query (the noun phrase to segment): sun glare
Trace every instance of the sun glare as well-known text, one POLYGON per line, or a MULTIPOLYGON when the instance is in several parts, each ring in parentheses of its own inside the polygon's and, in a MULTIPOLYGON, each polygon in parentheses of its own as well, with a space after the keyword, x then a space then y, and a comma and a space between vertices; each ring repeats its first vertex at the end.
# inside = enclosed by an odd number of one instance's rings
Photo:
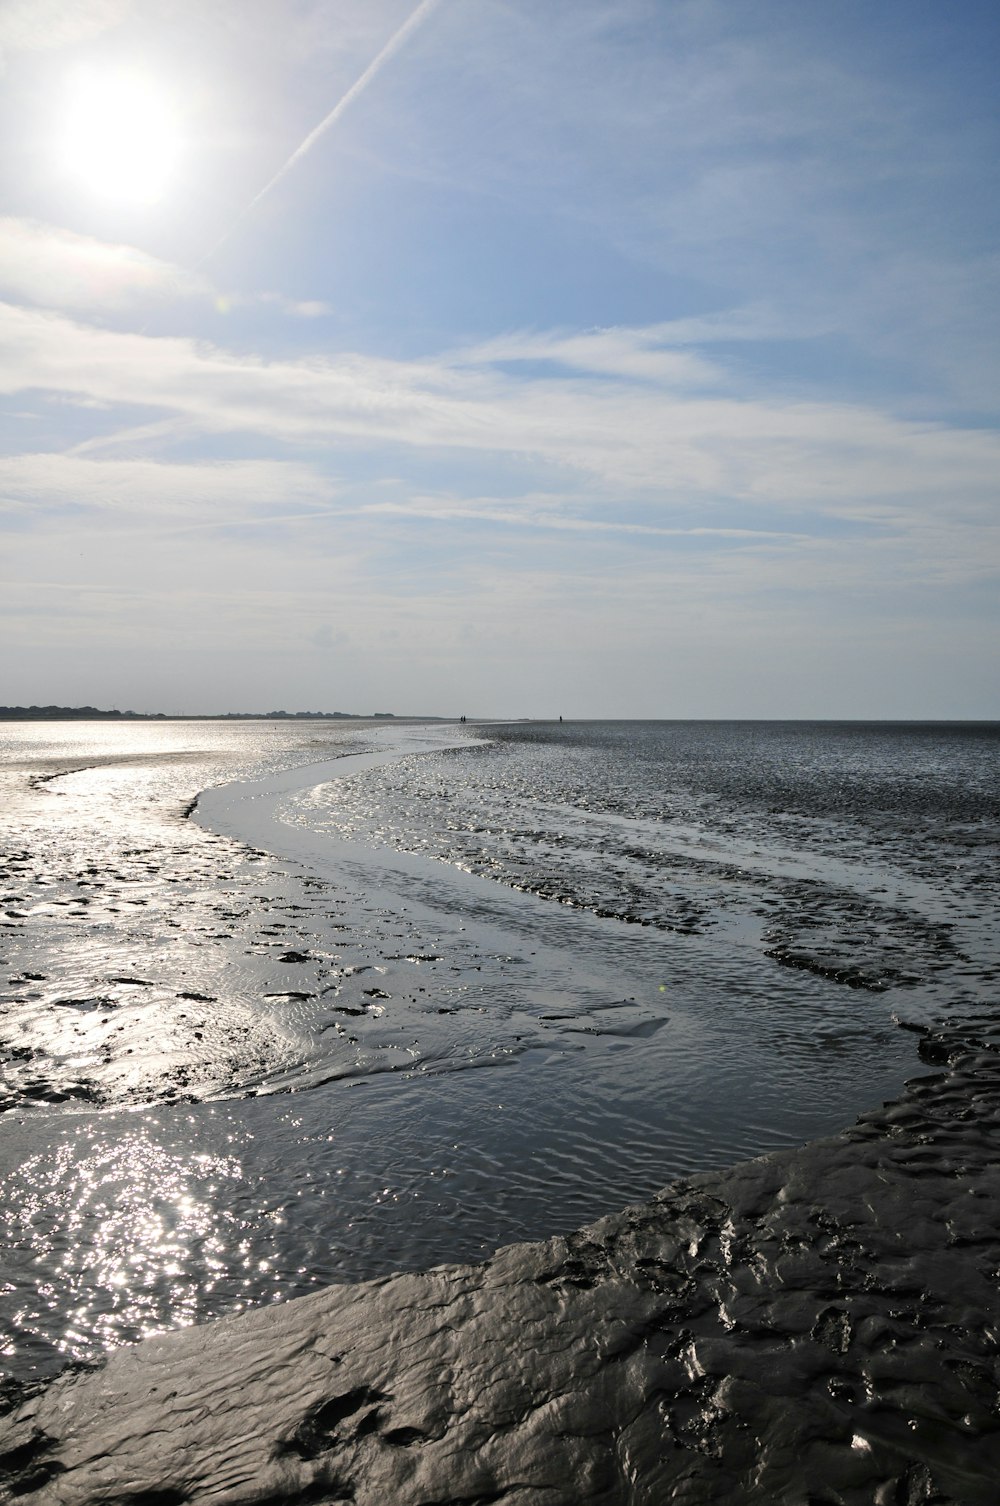
POLYGON ((155 82, 139 72, 118 71, 81 73, 73 82, 68 93, 58 151, 62 169, 93 195, 123 203, 150 204, 160 200, 169 184, 179 152, 180 136, 177 119, 169 100, 155 82))

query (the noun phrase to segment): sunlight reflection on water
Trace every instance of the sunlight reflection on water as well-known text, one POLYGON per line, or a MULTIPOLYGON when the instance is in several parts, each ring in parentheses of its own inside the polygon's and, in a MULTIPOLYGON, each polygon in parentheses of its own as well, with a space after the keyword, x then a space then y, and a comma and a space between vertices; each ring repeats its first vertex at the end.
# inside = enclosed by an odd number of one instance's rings
POLYGON ((69 1359, 91 1358, 95 1339, 115 1340, 123 1329, 142 1335, 193 1322, 222 1274, 230 1285, 243 1273, 257 1277, 266 1266, 245 1222, 232 1214, 233 1184, 243 1179, 237 1156, 177 1153, 157 1144, 146 1129, 138 1127, 112 1144, 102 1143, 83 1154, 75 1143, 64 1143, 51 1152, 30 1156, 9 1179, 2 1219, 5 1245, 15 1264, 21 1251, 48 1265, 52 1276, 38 1288, 38 1306, 23 1306, 16 1318, 27 1334, 47 1331, 46 1310, 59 1307, 67 1314, 67 1327, 55 1346, 69 1359))

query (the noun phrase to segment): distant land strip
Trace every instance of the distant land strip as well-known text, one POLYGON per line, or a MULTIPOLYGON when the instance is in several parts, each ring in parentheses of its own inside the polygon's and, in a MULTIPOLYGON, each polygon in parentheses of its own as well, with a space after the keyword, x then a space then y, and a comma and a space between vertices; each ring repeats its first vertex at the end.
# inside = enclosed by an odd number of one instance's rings
MULTIPOLYGON (((129 710, 102 710, 91 706, 71 707, 50 705, 25 707, 11 706, 0 706, 0 720, 102 720, 106 719, 123 720, 300 720, 358 719, 371 720, 395 719, 396 713, 382 712, 368 714, 318 711, 287 712, 283 710, 263 712, 236 712, 199 714, 185 713, 140 713, 129 710)), ((438 717, 419 717, 418 720, 443 720, 438 717)))

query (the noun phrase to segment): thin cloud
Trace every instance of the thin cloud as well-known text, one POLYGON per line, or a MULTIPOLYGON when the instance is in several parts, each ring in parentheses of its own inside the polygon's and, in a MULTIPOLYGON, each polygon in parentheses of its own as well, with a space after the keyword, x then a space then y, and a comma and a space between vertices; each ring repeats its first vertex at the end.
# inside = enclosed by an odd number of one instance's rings
POLYGON ((8 0, 0 13, 0 52, 22 50, 31 51, 46 50, 77 43, 116 25, 127 16, 132 0, 8 0))
POLYGON ((202 260, 207 260, 215 254, 243 221, 252 211, 332 127, 388 61, 439 4, 441 0, 421 0, 413 12, 392 36, 373 60, 332 109, 295 149, 278 171, 254 197, 229 228, 202 260))
POLYGON ((416 450, 506 456, 519 466, 556 467, 578 487, 597 485, 608 498, 632 493, 666 506, 686 506, 709 499, 861 519, 912 515, 927 508, 970 518, 994 504, 1000 437, 988 430, 915 423, 864 404, 791 402, 733 388, 722 395, 672 390, 648 381, 511 373, 442 358, 409 361, 351 355, 274 361, 183 338, 151 337, 83 326, 61 316, 0 305, 0 338, 6 350, 0 385, 6 393, 45 390, 78 403, 147 410, 146 424, 171 417, 180 425, 172 437, 230 433, 329 447, 350 441, 357 451, 381 452, 382 475, 397 463, 385 457, 416 450))
POLYGON ((139 458, 100 460, 72 453, 30 453, 0 458, 0 512, 18 512, 41 520, 46 514, 108 514, 145 525, 156 518, 186 520, 201 526, 220 526, 236 522, 257 522, 261 508, 273 519, 277 498, 287 510, 312 505, 310 516, 330 502, 336 490, 329 479, 305 463, 279 460, 236 460, 175 463, 139 458))
POLYGON ((719 387, 728 383, 728 375, 722 366, 688 350, 675 350, 663 336, 664 325, 639 328, 625 327, 600 328, 582 332, 557 333, 523 332, 497 337, 455 354, 456 365, 465 362, 471 365, 546 363, 575 371, 651 382, 682 389, 719 387))
POLYGON ((207 279, 128 245, 105 242, 29 219, 0 217, 0 288, 42 306, 86 310, 101 308, 123 308, 148 299, 211 297, 213 289, 207 279))
POLYGON ((808 536, 799 532, 748 528, 699 526, 675 527, 566 515, 523 507, 499 507, 491 500, 471 499, 459 504, 428 498, 418 498, 408 503, 385 502, 368 504, 359 510, 365 515, 388 515, 437 521, 487 521, 520 528, 588 533, 608 533, 649 537, 725 539, 756 541, 797 540, 808 536))
POLYGON ((246 305, 251 304, 275 305, 283 312, 296 318, 309 320, 328 317, 333 311, 331 305, 321 300, 295 300, 278 293, 266 292, 249 295, 230 295, 230 299, 233 303, 246 305))
POLYGON ((120 311, 155 303, 189 300, 211 304, 219 314, 243 308, 272 307, 293 318, 308 320, 323 318, 331 313, 330 305, 320 300, 297 300, 272 291, 221 292, 205 275, 157 257, 131 245, 104 241, 27 218, 0 217, 0 289, 40 307, 65 309, 76 312, 120 311))

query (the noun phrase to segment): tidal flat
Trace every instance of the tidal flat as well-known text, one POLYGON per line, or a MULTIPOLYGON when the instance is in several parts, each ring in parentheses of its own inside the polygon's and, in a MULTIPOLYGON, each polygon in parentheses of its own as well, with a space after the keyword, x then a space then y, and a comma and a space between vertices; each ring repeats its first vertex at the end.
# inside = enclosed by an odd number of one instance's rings
POLYGON ((172 723, 3 729, 7 827, 3 881, 4 1285, 0 1301, 7 1397, 6 1488, 29 1500, 114 1500, 167 1490, 172 1500, 545 1501, 987 1501, 998 1462, 996 1151, 998 728, 826 724, 533 724, 484 727, 172 723))

